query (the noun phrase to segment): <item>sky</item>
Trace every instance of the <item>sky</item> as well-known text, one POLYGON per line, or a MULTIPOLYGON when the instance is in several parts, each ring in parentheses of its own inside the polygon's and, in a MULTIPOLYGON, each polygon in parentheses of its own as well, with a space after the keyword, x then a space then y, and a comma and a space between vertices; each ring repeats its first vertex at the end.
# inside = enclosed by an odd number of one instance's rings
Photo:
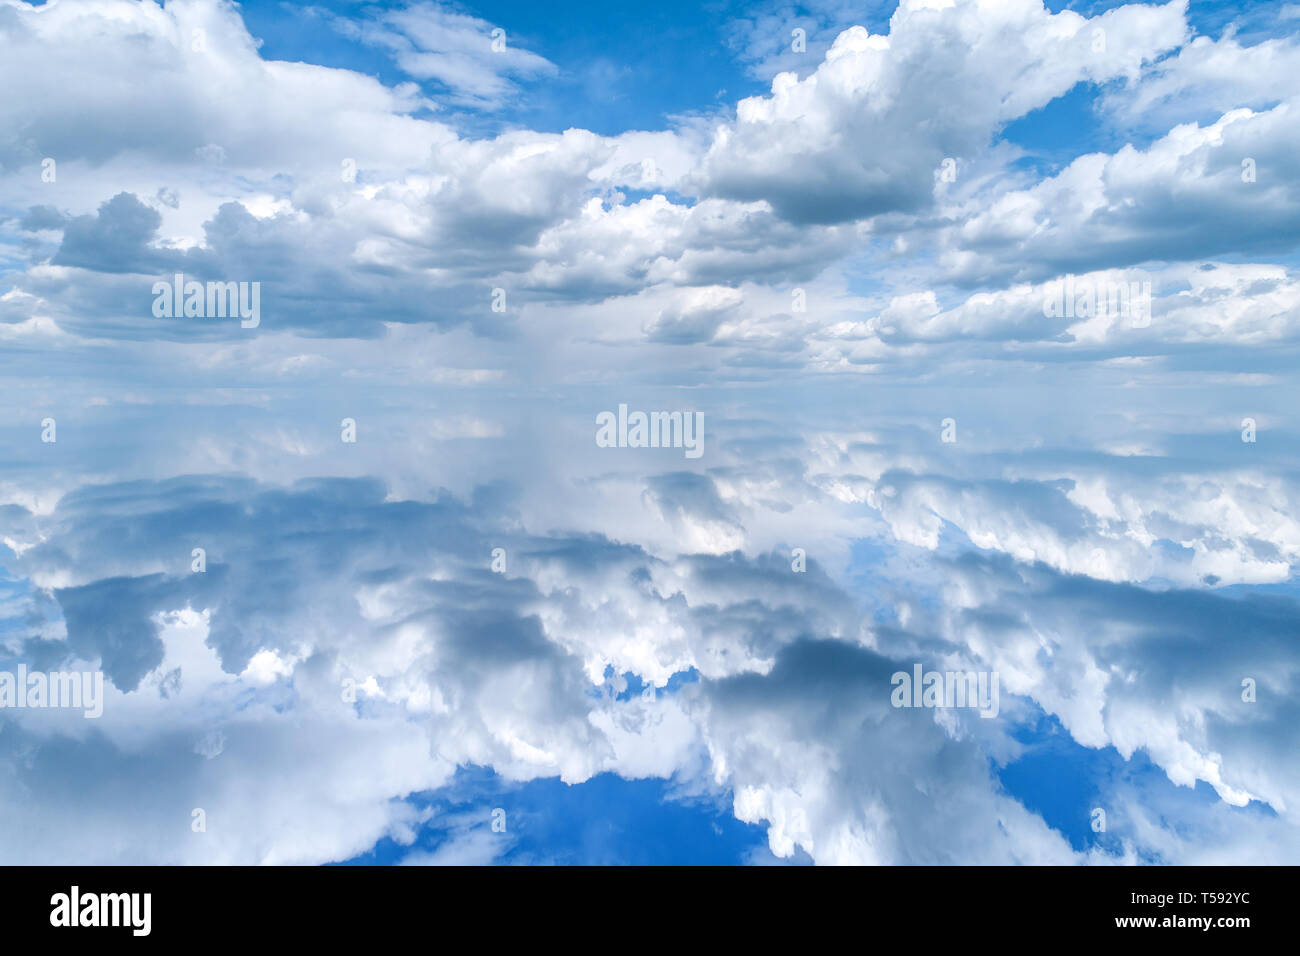
POLYGON ((32 864, 597 865, 1293 864, 1300 861, 1300 261, 1300 5, 1286 2, 943 0, 610 4, 0 0, 0 817, 0 858, 32 864), (102 676, 102 713, 19 701, 5 681, 36 672, 102 676), (900 691, 916 674, 968 676, 994 695, 970 701, 900 691))

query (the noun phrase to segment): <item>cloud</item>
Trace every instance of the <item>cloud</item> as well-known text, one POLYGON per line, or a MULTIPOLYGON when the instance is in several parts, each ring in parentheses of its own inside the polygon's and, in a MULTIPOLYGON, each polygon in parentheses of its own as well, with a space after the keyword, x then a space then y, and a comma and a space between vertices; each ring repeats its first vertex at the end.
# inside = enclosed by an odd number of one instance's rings
POLYGON ((904 0, 892 17, 888 36, 872 35, 857 25, 840 34, 815 72, 802 80, 788 72, 773 79, 771 95, 741 100, 734 122, 722 126, 704 159, 700 179, 705 193, 744 201, 767 200, 782 217, 798 223, 834 223, 897 212, 918 212, 930 204, 939 167, 945 157, 965 157, 986 149, 996 128, 1061 96, 1078 83, 1137 77, 1141 64, 1180 44, 1185 31, 1183 0, 1160 7, 1124 6, 1090 21, 1070 11, 1050 15, 1038 0, 1018 0, 993 7, 904 0), (1102 30, 1106 40, 1102 52, 1093 51, 1093 30, 1102 30))
POLYGON ((987 281, 988 273, 1014 279, 1039 279, 1055 273, 1137 265, 1157 260, 1184 261, 1234 251, 1244 255, 1279 253, 1294 247, 1297 199, 1294 194, 1296 139, 1293 104, 1286 102, 1259 114, 1247 108, 1228 112, 1211 125, 1181 124, 1145 151, 1128 146, 1113 155, 1091 154, 1076 159, 1060 173, 1024 190, 1009 192, 968 215, 944 233, 944 263, 956 279, 987 281))
POLYGON ((343 33, 386 50, 401 70, 419 81, 433 81, 447 90, 453 103, 474 108, 500 108, 520 93, 520 82, 556 75, 558 68, 546 58, 515 46, 505 30, 481 19, 449 10, 443 4, 426 2, 379 12, 368 22, 357 23, 337 16, 330 21, 343 33))
POLYGON ((1267 801, 1278 814, 1293 816, 1298 779, 1277 762, 1290 744, 1295 709, 1288 689, 1299 675, 1286 638, 1300 609, 1292 598, 1253 596, 1238 599, 1192 591, 1157 591, 1021 568, 969 556, 952 566, 944 631, 961 637, 1002 673, 1007 692, 1027 692, 1048 712, 1054 714, 1080 743, 1090 747, 1115 746, 1126 759, 1142 747, 1180 787, 1207 781, 1226 803, 1241 806, 1251 799, 1267 801), (1247 701, 1245 680, 1260 690, 1247 701), (997 606, 996 616, 980 610, 997 606))
POLYGON ((63 167, 78 160, 100 165, 126 153, 170 164, 193 164, 196 149, 217 145, 224 152, 228 166, 266 170, 322 164, 337 170, 345 156, 365 163, 406 164, 418 162, 443 134, 438 126, 406 116, 421 105, 414 88, 390 88, 363 74, 300 63, 263 61, 234 4, 210 0, 182 0, 166 4, 92 0, 85 3, 6 3, 0 23, 0 58, 10 95, 0 110, 0 164, 9 171, 50 156, 63 167), (150 82, 139 84, 136 69, 146 59, 151 65, 150 82))
POLYGON ((167 269, 167 257, 147 247, 162 222, 158 212, 142 203, 133 194, 121 193, 102 205, 94 216, 77 217, 65 225, 61 247, 51 261, 55 265, 85 268, 101 272, 140 272, 152 268, 167 269))
POLYGON ((722 323, 742 302, 743 298, 736 290, 716 287, 693 290, 677 304, 661 311, 646 329, 647 337, 652 341, 674 344, 687 344, 709 341, 715 336, 722 323))

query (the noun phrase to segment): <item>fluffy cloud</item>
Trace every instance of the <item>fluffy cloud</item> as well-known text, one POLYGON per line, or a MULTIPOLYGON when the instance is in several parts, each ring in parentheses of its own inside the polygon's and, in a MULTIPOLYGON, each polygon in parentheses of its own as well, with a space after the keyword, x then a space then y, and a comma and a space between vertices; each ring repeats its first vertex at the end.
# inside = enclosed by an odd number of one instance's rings
POLYGON ((1293 104, 1287 101, 1267 111, 1233 110, 1209 125, 1181 124, 1145 151, 1129 146, 1112 155, 1092 154, 1078 158, 1057 175, 1024 190, 1009 192, 968 215, 945 235, 945 261, 955 277, 985 281, 990 273, 1010 278, 1040 278, 1061 272, 1136 265, 1156 260, 1183 261, 1235 251, 1246 254, 1277 253, 1293 248, 1297 238, 1296 155, 1299 147, 1293 104))
POLYGON ((816 71, 803 80, 788 72, 774 78, 771 96, 741 100, 734 123, 721 128, 704 160, 701 176, 706 192, 739 200, 768 200, 781 215, 796 222, 831 223, 901 211, 916 212, 929 203, 943 158, 966 157, 986 149, 997 126, 1043 106, 1082 81, 1103 82, 1118 77, 1137 78, 1142 64, 1178 44, 1184 36, 1183 1, 1159 7, 1121 6, 1090 21, 1070 11, 1052 15, 1036 0, 1017 0, 997 5, 903 0, 892 18, 888 36, 872 35, 858 25, 841 33, 816 71), (1095 30, 1105 38, 1099 51, 1093 39, 1095 30))

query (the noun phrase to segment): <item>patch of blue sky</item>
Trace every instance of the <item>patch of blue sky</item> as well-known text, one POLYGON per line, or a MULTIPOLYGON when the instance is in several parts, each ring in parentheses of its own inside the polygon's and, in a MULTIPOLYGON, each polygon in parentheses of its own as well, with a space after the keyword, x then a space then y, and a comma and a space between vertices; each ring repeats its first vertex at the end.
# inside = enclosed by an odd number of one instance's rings
MULTIPOLYGON (((612 136, 630 129, 666 129, 674 116, 721 108, 741 96, 765 92, 767 84, 748 76, 731 52, 724 35, 728 19, 701 10, 697 3, 615 4, 576 0, 560 16, 552 6, 514 2, 484 2, 472 6, 442 5, 445 10, 470 15, 486 23, 482 44, 489 48, 492 26, 505 30, 506 43, 548 59, 557 72, 524 80, 518 93, 492 102, 489 109, 468 109, 446 102, 447 89, 435 80, 418 81, 427 96, 436 102, 458 125, 482 136, 517 126, 548 133, 577 127, 612 136)), ((339 17, 363 25, 383 12, 407 6, 389 2, 359 5, 341 0, 327 0, 306 6, 263 0, 249 0, 240 7, 251 34, 263 40, 263 58, 310 62, 368 73, 390 86, 411 80, 382 48, 365 43, 337 28, 339 17)))
POLYGON ((407 846, 387 837, 365 853, 341 862, 345 865, 386 865, 404 862, 465 860, 455 850, 473 840, 493 862, 502 864, 613 865, 729 865, 775 861, 767 847, 765 827, 740 822, 732 815, 729 797, 691 795, 668 781, 656 779, 629 780, 606 772, 574 786, 551 777, 516 784, 483 767, 460 767, 452 783, 438 791, 407 797, 411 806, 434 812, 407 846), (492 831, 493 812, 504 809, 504 832, 492 831))
MULTIPOLYGON (((1132 824, 1110 795, 1129 790, 1143 793, 1144 806, 1156 808, 1153 816, 1163 826, 1176 827, 1209 814, 1233 813, 1249 817, 1276 817, 1274 810, 1256 800, 1239 809, 1222 802, 1212 786, 1202 781, 1194 787, 1177 786, 1141 748, 1126 759, 1112 746, 1093 748, 1078 744, 1056 718, 1042 713, 1036 723, 1015 728, 1011 735, 1025 748, 1019 757, 998 769, 997 775, 1007 793, 1063 835, 1077 852, 1095 848, 1110 854, 1122 854, 1124 837, 1131 835, 1132 824), (1095 828, 1097 808, 1105 811, 1105 831, 1095 828)), ((1146 863, 1162 862, 1151 854, 1140 861, 1146 863)))

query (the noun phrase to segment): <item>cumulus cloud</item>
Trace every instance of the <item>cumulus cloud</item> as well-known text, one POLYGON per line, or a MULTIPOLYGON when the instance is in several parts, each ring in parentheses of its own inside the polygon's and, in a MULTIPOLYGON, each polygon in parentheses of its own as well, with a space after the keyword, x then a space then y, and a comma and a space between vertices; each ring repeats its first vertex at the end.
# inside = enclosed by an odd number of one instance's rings
POLYGON ((1070 11, 1050 15, 1037 0, 1019 0, 993 6, 904 0, 891 18, 888 36, 873 35, 858 25, 841 33, 816 71, 802 80, 790 72, 774 78, 770 97, 752 97, 739 103, 735 122, 720 129, 704 160, 701 176, 707 193, 743 200, 768 200, 782 216, 797 222, 827 223, 922 209, 931 199, 938 169, 945 157, 965 157, 987 148, 996 127, 1044 105, 1083 81, 1100 83, 1118 77, 1136 78, 1143 63, 1180 43, 1185 31, 1182 0, 1159 7, 1128 6, 1114 9, 1090 21, 1070 11), (1094 51, 1093 30, 1107 37, 1102 51, 1094 51))
POLYGON ((945 235, 945 259, 955 276, 969 280, 992 273, 1012 278, 1037 278, 1066 271, 1083 271, 1163 260, 1190 260, 1236 251, 1249 255, 1281 252, 1295 246, 1296 198, 1294 194, 1296 139, 1293 105, 1284 103, 1259 114, 1247 108, 1231 111, 1208 126, 1180 125, 1145 151, 1129 146, 1112 155, 1092 154, 1078 158, 1058 174, 1028 189, 1007 193, 962 220, 945 235))

